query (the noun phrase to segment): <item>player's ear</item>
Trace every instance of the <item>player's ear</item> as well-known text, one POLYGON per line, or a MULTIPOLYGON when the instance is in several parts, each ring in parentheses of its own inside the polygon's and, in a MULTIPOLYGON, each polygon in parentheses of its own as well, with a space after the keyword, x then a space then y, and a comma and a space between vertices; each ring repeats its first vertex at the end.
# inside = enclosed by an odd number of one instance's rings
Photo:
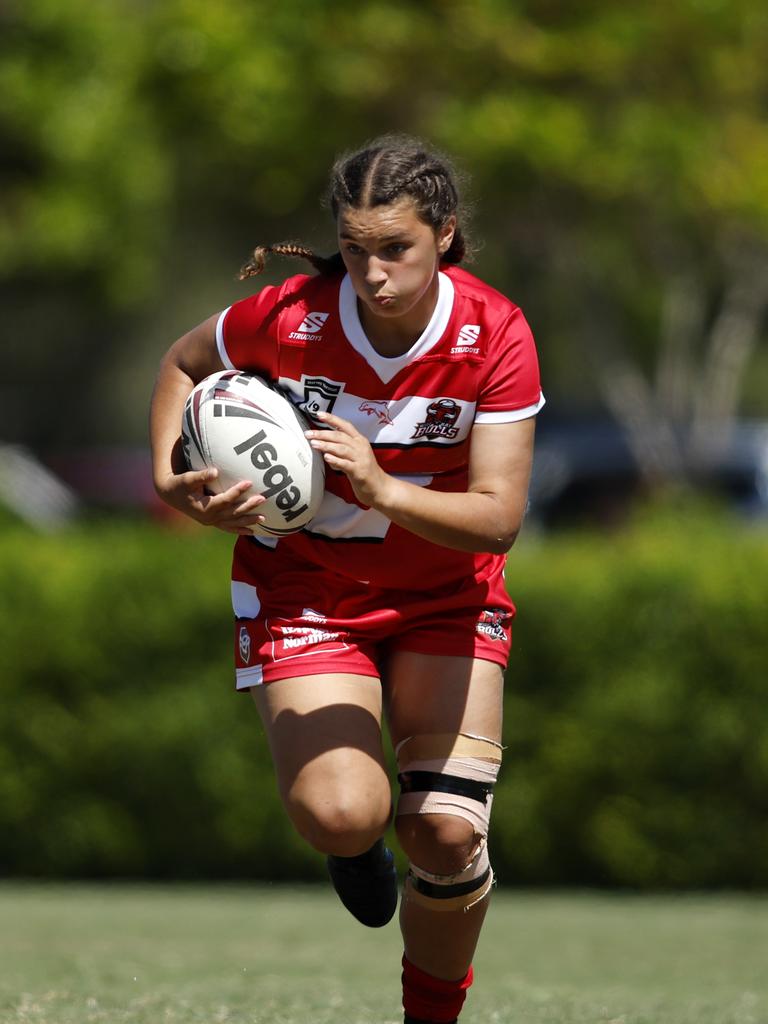
POLYGON ((437 232, 437 243, 438 251, 441 256, 445 254, 450 248, 455 233, 457 220, 455 216, 451 215, 446 222, 437 232))

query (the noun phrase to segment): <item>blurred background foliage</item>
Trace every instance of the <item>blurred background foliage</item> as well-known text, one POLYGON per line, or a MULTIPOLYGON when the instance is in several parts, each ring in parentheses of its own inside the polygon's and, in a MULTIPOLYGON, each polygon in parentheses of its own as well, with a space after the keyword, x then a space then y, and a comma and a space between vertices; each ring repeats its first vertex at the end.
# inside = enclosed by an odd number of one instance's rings
MULTIPOLYGON (((326 251, 334 248, 333 225, 319 204, 332 156, 386 130, 421 134, 452 154, 469 177, 475 236, 482 242, 475 270, 524 306, 539 338, 547 395, 559 410, 606 407, 634 433, 636 450, 648 475, 679 471, 687 449, 700 453, 736 414, 765 415, 768 359, 760 341, 768 292, 768 127, 766 123, 768 11, 758 0, 681 0, 630 5, 613 0, 568 4, 555 0, 427 0, 423 3, 295 0, 289 4, 217 0, 168 0, 144 5, 128 0, 7 0, 0 14, 0 184, 0 293, 4 307, 6 371, 0 393, 3 437, 47 449, 71 445, 143 441, 147 392, 159 355, 176 335, 253 288, 233 282, 236 269, 255 243, 298 236, 326 251), (30 403, 17 381, 33 375, 37 401, 30 403), (39 414, 46 402, 56 400, 57 418, 39 414)), ((269 280, 287 272, 276 264, 269 280)))
MULTIPOLYGON (((519 607, 506 690, 504 770, 494 799, 492 855, 501 884, 578 884, 642 888, 767 887, 768 881, 768 725, 765 708, 765 608, 768 601, 768 547, 760 532, 728 533, 722 514, 671 505, 645 513, 610 544, 594 533, 550 538, 543 544, 529 538, 511 559, 507 580, 519 607)), ((192 535, 144 526, 112 525, 36 539, 20 527, 0 533, 0 646, 6 667, 0 686, 0 876, 296 879, 325 877, 324 859, 298 838, 281 808, 266 740, 249 695, 235 694, 231 660, 232 622, 228 604, 229 538, 197 527, 192 535)))
MULTIPOLYGON (((428 0, 409 2, 177 0, 5 0, 0 9, 0 300, 3 310, 0 446, 21 443, 43 458, 99 447, 145 449, 148 398, 159 357, 175 336, 255 288, 234 279, 254 244, 297 237, 326 253, 334 249, 334 226, 320 202, 333 156, 387 130, 419 134, 450 153, 464 174, 477 255, 472 269, 524 307, 538 340, 548 404, 540 423, 597 413, 617 422, 649 488, 693 477, 720 455, 739 422, 766 418, 768 263, 768 7, 759 0, 679 0, 628 5, 620 0, 428 0)), ((764 724, 766 533, 723 513, 674 503, 617 533, 528 533, 510 560, 510 589, 520 608, 507 697, 507 765, 494 810, 494 857, 502 882, 766 887, 768 735, 764 724)), ((93 523, 41 537, 4 512, 0 514, 0 874, 180 877, 321 877, 323 860, 298 842, 278 804, 266 747, 249 699, 229 694, 228 537, 129 523, 93 523)), ((559 452, 540 442, 534 497, 563 478, 559 452)), ((610 450, 566 427, 566 436, 595 466, 610 450)), ((303 267, 273 260, 265 284, 303 267)), ((766 493, 768 446, 757 437, 766 493)))

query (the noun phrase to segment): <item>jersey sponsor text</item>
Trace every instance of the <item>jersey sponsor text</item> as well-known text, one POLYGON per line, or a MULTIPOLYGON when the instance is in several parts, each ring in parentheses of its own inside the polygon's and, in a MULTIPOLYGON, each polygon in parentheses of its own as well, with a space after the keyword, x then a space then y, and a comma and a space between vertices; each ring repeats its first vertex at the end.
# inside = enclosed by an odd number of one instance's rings
POLYGON ((328 312, 310 312, 304 318, 297 331, 293 331, 289 333, 289 338, 296 340, 306 340, 308 341, 321 340, 322 334, 322 329, 329 316, 328 312))

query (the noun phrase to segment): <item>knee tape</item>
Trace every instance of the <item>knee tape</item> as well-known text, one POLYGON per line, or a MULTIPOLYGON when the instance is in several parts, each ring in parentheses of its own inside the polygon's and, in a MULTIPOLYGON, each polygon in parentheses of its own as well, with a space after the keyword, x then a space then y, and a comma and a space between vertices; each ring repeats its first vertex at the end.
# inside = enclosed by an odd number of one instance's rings
POLYGON ((400 772, 398 777, 401 787, 398 814, 422 814, 439 813, 455 815, 469 821, 479 839, 469 863, 454 875, 436 875, 412 864, 406 882, 404 897, 437 911, 468 910, 487 896, 493 884, 493 874, 488 857, 486 842, 489 824, 493 788, 500 767, 502 746, 494 741, 466 734, 452 735, 435 734, 409 738, 398 745, 396 752, 400 772))
POLYGON ((488 834, 493 788, 497 778, 501 761, 502 746, 494 741, 466 734, 436 734, 407 738, 396 747, 401 793, 397 810, 398 815, 439 813, 450 814, 463 818, 471 823, 475 832, 484 838, 488 834))
POLYGON ((436 911, 468 910, 484 899, 489 894, 495 878, 489 861, 485 837, 481 839, 470 862, 463 870, 452 875, 439 875, 428 872, 414 864, 410 865, 405 884, 404 897, 436 911))

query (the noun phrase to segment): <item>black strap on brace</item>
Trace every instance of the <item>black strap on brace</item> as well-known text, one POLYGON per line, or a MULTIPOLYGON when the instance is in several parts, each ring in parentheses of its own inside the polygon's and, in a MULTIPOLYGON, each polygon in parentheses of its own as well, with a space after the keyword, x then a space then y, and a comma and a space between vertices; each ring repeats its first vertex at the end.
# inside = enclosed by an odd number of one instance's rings
POLYGON ((411 883, 416 890, 423 895, 435 899, 445 899, 458 897, 472 892, 482 887, 487 881, 491 871, 490 867, 480 876, 465 882, 445 885, 429 882, 414 874, 410 874, 411 883))
POLYGON ((493 783, 489 783, 433 771, 406 771, 398 774, 398 780, 402 793, 425 792, 440 792, 461 795, 485 804, 493 789, 493 783))

